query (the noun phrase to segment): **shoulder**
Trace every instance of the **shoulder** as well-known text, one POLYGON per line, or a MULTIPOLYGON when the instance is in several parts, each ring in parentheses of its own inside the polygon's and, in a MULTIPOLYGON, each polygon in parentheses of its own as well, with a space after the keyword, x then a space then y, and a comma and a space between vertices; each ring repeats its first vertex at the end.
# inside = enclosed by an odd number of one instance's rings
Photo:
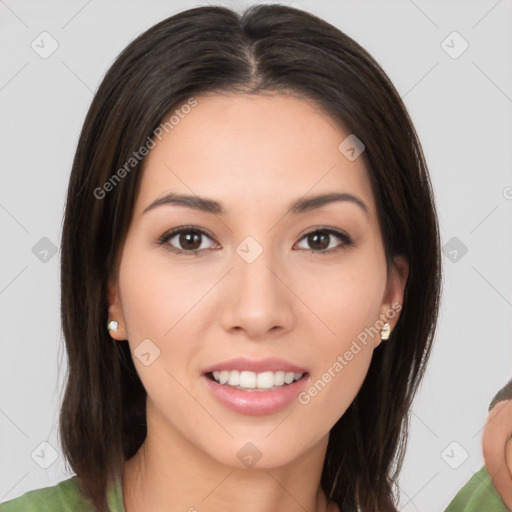
POLYGON ((68 512, 80 510, 82 512, 94 512, 89 502, 82 494, 79 487, 76 475, 53 486, 29 491, 22 495, 9 501, 0 504, 0 512, 68 512))
POLYGON ((489 512, 508 512, 508 508, 504 504, 493 485, 491 478, 484 465, 460 490, 446 509, 445 512, 478 512, 482 511, 489 512))

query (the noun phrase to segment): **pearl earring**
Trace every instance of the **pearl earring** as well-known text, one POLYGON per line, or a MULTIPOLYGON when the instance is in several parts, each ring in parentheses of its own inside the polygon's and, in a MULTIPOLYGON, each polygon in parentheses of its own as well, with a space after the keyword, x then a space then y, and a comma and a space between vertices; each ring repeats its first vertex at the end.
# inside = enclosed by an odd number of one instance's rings
POLYGON ((113 320, 108 323, 107 328, 110 331, 112 331, 116 332, 118 328, 118 324, 119 325, 117 321, 116 321, 113 320))
POLYGON ((385 323, 382 328, 381 331, 381 340, 384 341, 389 339, 390 333, 391 332, 389 323, 385 323))

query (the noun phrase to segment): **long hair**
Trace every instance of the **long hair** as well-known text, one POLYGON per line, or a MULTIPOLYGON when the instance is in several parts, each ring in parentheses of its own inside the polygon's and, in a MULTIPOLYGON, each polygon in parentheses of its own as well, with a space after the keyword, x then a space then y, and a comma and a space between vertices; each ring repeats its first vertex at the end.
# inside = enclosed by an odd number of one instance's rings
POLYGON ((106 510, 107 486, 121 475, 124 462, 135 454, 147 435, 145 412, 146 394, 133 363, 127 341, 113 342, 106 328, 108 318, 107 279, 116 272, 119 256, 132 216, 143 159, 133 160, 133 155, 155 138, 155 132, 168 114, 202 92, 239 92, 247 94, 289 91, 311 100, 365 144, 364 159, 371 178, 388 267, 393 266, 392 257, 401 254, 410 265, 400 318, 388 341, 375 349, 368 373, 354 401, 331 429, 320 483, 328 499, 335 501, 341 510, 396 510, 396 480, 403 461, 410 408, 425 370, 435 333, 442 282, 439 231, 433 193, 427 166, 418 137, 400 96, 381 67, 359 44, 328 22, 298 9, 275 4, 250 6, 242 14, 221 6, 204 6, 183 11, 156 24, 131 42, 114 62, 98 88, 82 128, 69 181, 62 234, 61 259, 61 315, 68 360, 67 382, 61 409, 59 429, 64 455, 79 479, 82 491, 100 512, 106 510), (112 180, 123 169, 123 179, 112 180))

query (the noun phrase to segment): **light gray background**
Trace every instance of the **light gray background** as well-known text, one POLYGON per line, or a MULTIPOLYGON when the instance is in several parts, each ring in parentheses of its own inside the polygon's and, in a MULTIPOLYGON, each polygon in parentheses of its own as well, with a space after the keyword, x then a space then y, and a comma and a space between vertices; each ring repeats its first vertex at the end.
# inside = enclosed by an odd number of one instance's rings
MULTIPOLYGON (((512 183, 511 165, 512 105, 512 1, 327 1, 293 0, 291 5, 319 15, 354 38, 378 60, 404 98, 423 145, 436 193, 443 246, 452 239, 443 257, 445 281, 439 328, 433 355, 412 416, 411 435, 401 481, 402 511, 443 511, 459 488, 482 466, 481 433, 491 398, 512 375, 511 341, 512 183), (444 51, 458 52, 464 43, 452 36, 442 43, 455 30, 469 43, 469 48, 456 59, 444 51), (465 255, 460 250, 461 243, 468 248, 465 255)), ((30 490, 55 484, 73 474, 65 472, 57 431, 59 406, 66 363, 60 324, 59 253, 42 252, 50 242, 59 248, 65 193, 79 132, 95 90, 116 56, 134 37, 157 22, 184 9, 207 3, 187 1, 45 1, 0 0, 0 173, 0 230, 1 234, 0 303, 1 354, 0 365, 0 501, 12 499, 30 490), (58 42, 58 49, 45 60, 30 47, 33 40, 40 47, 43 30, 58 42)), ((225 5, 244 6, 246 2, 234 1, 225 5)))

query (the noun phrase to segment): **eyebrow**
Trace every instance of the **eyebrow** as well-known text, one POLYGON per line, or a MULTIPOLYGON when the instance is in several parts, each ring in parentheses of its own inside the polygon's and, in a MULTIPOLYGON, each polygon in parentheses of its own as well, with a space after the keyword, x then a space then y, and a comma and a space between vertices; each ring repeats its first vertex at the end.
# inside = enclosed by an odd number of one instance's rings
MULTIPOLYGON (((143 214, 162 205, 181 205, 193 209, 217 215, 225 215, 226 211, 222 207, 221 203, 211 199, 194 195, 190 195, 174 193, 170 193, 157 199, 144 209, 143 214)), ((289 206, 288 212, 295 215, 320 208, 328 204, 336 202, 347 202, 358 205, 368 216, 369 210, 366 204, 359 198, 351 194, 345 193, 327 193, 305 198, 298 199, 289 206)))

